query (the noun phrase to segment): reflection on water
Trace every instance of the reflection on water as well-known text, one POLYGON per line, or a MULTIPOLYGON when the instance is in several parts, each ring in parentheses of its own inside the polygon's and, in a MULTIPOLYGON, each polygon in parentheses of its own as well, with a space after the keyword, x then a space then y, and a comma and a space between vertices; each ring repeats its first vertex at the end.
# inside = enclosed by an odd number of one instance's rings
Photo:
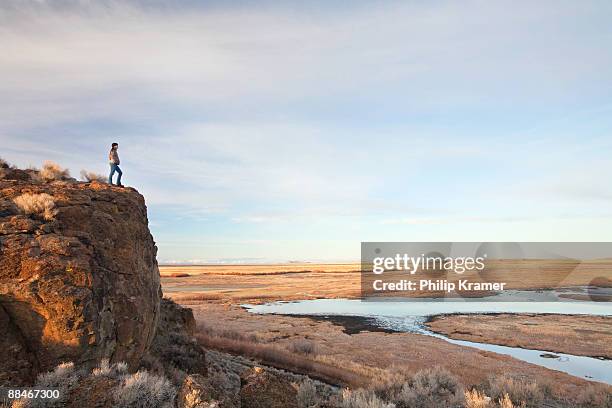
MULTIPOLYGON (((531 350, 451 339, 428 330, 423 324, 428 316, 453 313, 535 313, 612 315, 612 304, 605 302, 588 302, 578 301, 556 302, 501 302, 497 301, 467 302, 448 302, 432 299, 416 302, 380 302, 340 299, 318 299, 293 302, 279 302, 257 305, 244 305, 250 312, 263 314, 338 315, 372 317, 382 327, 399 331, 412 332, 441 338, 451 343, 509 355, 521 360, 584 378, 612 384, 612 361, 560 353, 554 353, 555 358, 541 357, 547 352, 540 350, 531 350)), ((525 296, 533 297, 535 292, 528 292, 525 296)), ((540 296, 548 296, 545 292, 540 296)))

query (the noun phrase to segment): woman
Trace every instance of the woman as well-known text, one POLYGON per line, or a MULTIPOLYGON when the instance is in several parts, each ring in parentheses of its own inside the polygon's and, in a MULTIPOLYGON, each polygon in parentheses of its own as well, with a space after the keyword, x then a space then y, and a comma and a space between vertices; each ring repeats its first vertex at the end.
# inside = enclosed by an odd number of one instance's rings
POLYGON ((118 143, 112 143, 111 149, 109 153, 110 174, 109 177, 109 184, 114 184, 112 179, 115 172, 119 173, 118 174, 117 182, 117 186, 122 187, 124 186, 121 183, 122 172, 119 167, 120 161, 117 150, 118 150, 118 143))

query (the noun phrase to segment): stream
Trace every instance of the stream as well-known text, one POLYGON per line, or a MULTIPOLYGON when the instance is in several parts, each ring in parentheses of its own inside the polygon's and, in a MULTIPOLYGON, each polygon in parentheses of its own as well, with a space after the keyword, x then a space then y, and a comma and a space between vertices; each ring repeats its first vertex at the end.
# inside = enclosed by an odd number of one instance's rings
MULTIPOLYGON (((549 302, 544 300, 551 294, 544 292, 524 292, 531 301, 519 302, 502 302, 498 296, 469 301, 444 301, 444 299, 425 299, 418 301, 401 302, 385 301, 366 301, 347 299, 321 299, 286 302, 276 302, 258 305, 242 305, 252 313, 288 315, 343 316, 366 317, 374 320, 375 324, 382 328, 402 332, 411 332, 441 338, 451 343, 512 356, 517 359, 590 380, 612 384, 612 361, 589 357, 531 349, 527 349, 452 339, 429 330, 424 324, 429 317, 442 314, 461 313, 513 313, 576 314, 612 316, 612 304, 608 302, 596 302, 569 300, 549 302)), ((511 295, 516 299, 517 291, 511 295)))

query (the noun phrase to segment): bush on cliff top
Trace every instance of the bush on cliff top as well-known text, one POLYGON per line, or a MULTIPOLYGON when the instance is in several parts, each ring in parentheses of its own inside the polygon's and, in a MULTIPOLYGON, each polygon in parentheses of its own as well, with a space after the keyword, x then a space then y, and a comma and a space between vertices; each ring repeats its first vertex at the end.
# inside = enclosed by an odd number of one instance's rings
POLYGON ((105 176, 92 172, 83 169, 80 173, 81 177, 82 180, 88 182, 96 181, 99 182, 105 182, 108 180, 105 176))
POLYGON ((38 175, 41 180, 47 182, 52 181, 65 180, 70 178, 70 174, 68 169, 64 169, 56 163, 50 161, 46 161, 43 165, 43 168, 39 171, 38 175))
POLYGON ((45 193, 36 194, 30 193, 25 193, 12 200, 16 206, 27 215, 32 215, 40 217, 48 221, 52 220, 57 214, 57 210, 55 207, 55 202, 53 196, 45 193))

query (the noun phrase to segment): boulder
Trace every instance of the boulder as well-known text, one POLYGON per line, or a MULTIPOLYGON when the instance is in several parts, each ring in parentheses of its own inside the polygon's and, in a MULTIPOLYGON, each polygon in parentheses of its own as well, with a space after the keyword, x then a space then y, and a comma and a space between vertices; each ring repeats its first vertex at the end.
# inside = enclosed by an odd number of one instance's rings
POLYGON ((279 376, 275 375, 260 367, 255 367, 242 375, 241 382, 240 398, 242 408, 298 408, 297 391, 288 380, 279 376))
POLYGON ((220 403, 212 398, 213 392, 210 388, 208 381, 203 376, 198 374, 194 374, 186 377, 178 393, 177 402, 177 408, 220 408, 220 403))
POLYGON ((115 187, 100 183, 80 183, 67 181, 39 182, 28 176, 29 172, 11 170, 11 175, 0 180, 0 329, 3 333, 0 343, 0 385, 29 384, 38 372, 52 370, 59 362, 72 361, 78 365, 92 366, 105 357, 112 362, 125 361, 131 369, 135 369, 152 342, 159 316, 161 289, 156 256, 157 249, 148 228, 147 211, 143 197, 135 189, 115 187), (23 195, 48 194, 52 199, 51 210, 39 215, 15 204, 14 199, 23 195))
POLYGON ((191 309, 182 307, 171 300, 165 298, 161 300, 160 311, 160 316, 157 330, 149 351, 150 357, 160 362, 166 371, 176 368, 186 373, 207 375, 206 353, 194 337, 196 327, 196 323, 191 309))

